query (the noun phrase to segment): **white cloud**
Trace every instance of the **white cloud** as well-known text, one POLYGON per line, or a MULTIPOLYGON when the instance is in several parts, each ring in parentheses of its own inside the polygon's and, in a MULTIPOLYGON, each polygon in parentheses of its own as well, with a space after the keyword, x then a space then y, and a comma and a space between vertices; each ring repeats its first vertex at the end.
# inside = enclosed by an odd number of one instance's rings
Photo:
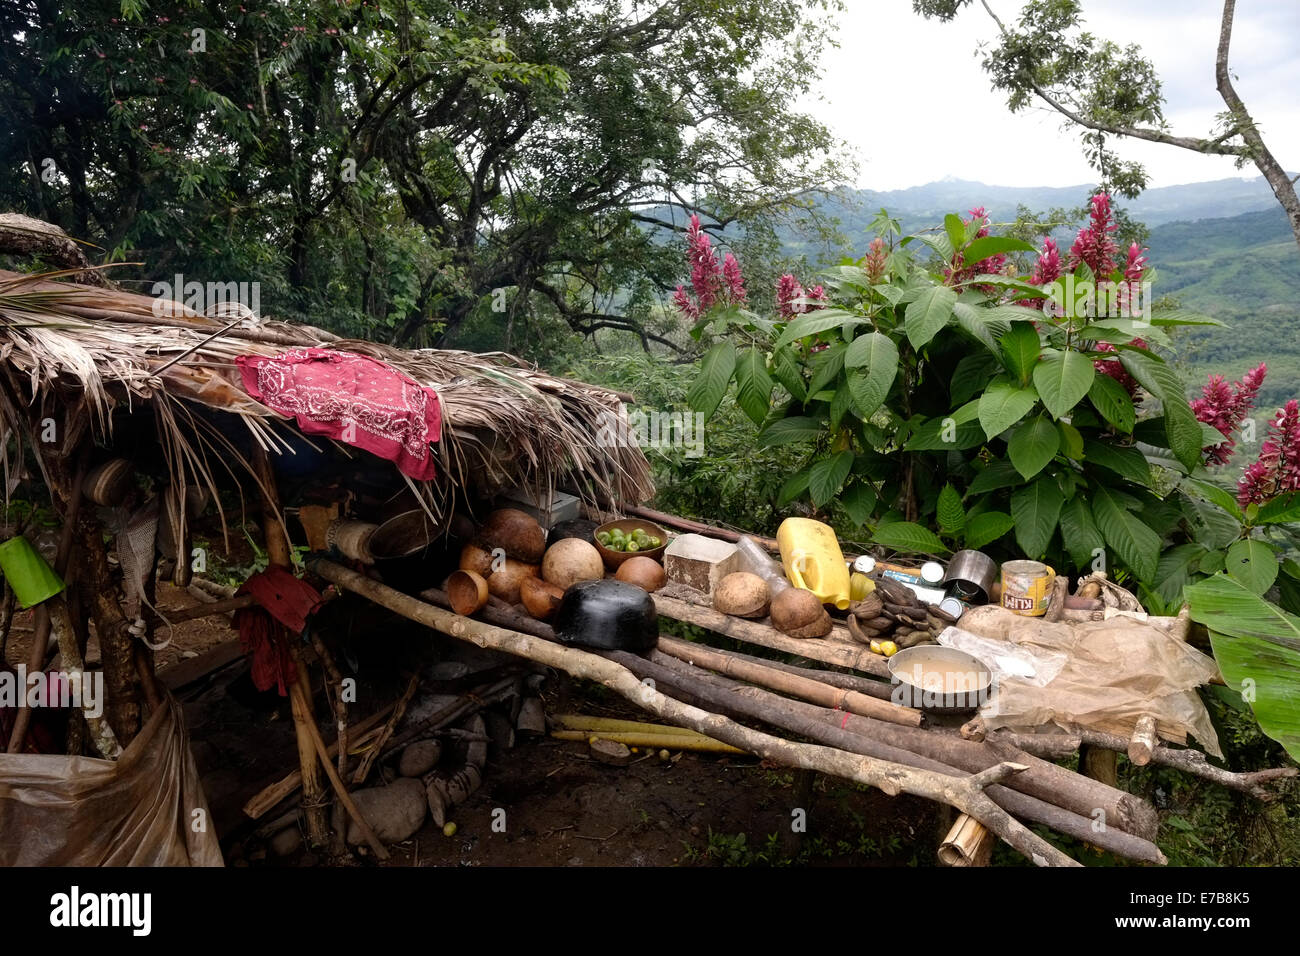
MULTIPOLYGON (((839 48, 825 52, 821 101, 804 104, 855 150, 860 163, 859 186, 876 189, 902 188, 951 176, 1001 185, 1071 185, 1096 179, 1077 147, 1077 134, 1063 131, 1057 114, 1036 108, 1012 115, 982 69, 977 45, 994 41, 997 29, 978 3, 949 24, 927 21, 912 12, 910 0, 848 0, 848 9, 840 15, 839 48)), ((1162 76, 1170 128, 1185 135, 1205 135, 1223 106, 1215 89, 1214 64, 1221 4, 1216 0, 1085 0, 1088 28, 1098 36, 1141 45, 1162 76)), ((1300 168, 1300 63, 1295 54, 1300 32, 1300 4, 1292 0, 1252 0, 1238 5, 1231 60, 1238 91, 1263 129, 1274 155, 1288 168, 1300 168)), ((1122 156, 1145 163, 1154 187, 1256 173, 1252 166, 1238 172, 1229 158, 1203 156, 1168 146, 1129 141, 1116 143, 1122 156)), ((992 5, 1004 18, 1015 15, 1021 0, 993 0, 992 5)))

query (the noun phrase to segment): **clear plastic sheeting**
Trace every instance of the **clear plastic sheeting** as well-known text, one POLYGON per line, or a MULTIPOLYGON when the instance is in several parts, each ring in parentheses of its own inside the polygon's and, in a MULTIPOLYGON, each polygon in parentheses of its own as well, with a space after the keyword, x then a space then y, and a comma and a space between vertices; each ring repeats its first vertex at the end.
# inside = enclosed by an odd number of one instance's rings
POLYGON ((960 629, 981 638, 982 651, 962 644, 953 644, 988 662, 986 654, 996 656, 998 643, 1005 647, 1002 656, 1012 660, 1027 656, 1043 661, 1063 652, 1066 662, 1049 681, 1027 679, 1004 672, 996 681, 994 694, 980 711, 986 726, 1030 733, 1054 726, 1067 730, 1083 727, 1130 737, 1139 718, 1148 713, 1156 718, 1158 733, 1168 740, 1182 740, 1190 734, 1213 756, 1222 757, 1213 725, 1195 689, 1211 681, 1219 673, 1214 660, 1184 642, 1184 628, 1160 626, 1156 619, 1145 621, 1124 617, 1092 622, 1049 622, 1016 614, 994 605, 969 610, 961 619, 960 629))
POLYGON ((119 760, 27 754, 0 755, 0 866, 223 866, 223 860, 188 742, 180 706, 169 695, 164 706, 154 712, 119 760))

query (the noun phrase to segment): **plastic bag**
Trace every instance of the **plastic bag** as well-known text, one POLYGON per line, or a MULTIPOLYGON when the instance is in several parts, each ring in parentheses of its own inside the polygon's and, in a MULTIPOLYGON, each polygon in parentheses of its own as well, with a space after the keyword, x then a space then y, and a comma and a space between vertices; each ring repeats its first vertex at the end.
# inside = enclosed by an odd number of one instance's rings
POLYGON ((180 706, 169 694, 163 706, 155 711, 116 762, 97 758, 28 754, 0 755, 0 866, 223 866, 223 860, 185 730, 180 706))
POLYGON ((1092 622, 1050 622, 1018 615, 999 607, 987 606, 969 610, 961 619, 962 630, 1024 649, 1064 652, 1068 660, 1057 675, 1041 687, 1011 676, 1001 680, 980 713, 989 729, 1005 727, 1028 733, 1052 724, 1066 730, 1079 726, 1130 737, 1138 719, 1148 713, 1156 718, 1158 732, 1167 739, 1179 740, 1191 733, 1212 756, 1222 756, 1210 718, 1195 689, 1212 680, 1219 671, 1213 659, 1193 648, 1169 629, 1125 616, 1092 622))

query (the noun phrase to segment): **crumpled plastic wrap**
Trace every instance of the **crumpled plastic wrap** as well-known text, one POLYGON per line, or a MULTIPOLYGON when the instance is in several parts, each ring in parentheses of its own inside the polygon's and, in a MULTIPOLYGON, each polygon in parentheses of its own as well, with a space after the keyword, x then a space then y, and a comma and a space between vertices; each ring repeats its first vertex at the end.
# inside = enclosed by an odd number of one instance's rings
POLYGON ((154 712, 117 762, 96 758, 30 754, 0 755, 0 866, 223 866, 223 860, 188 741, 179 704, 168 695, 164 706, 154 712))
POLYGON ((1157 719, 1157 731, 1166 739, 1180 740, 1190 733, 1213 756, 1222 757, 1214 728, 1195 688, 1212 680, 1219 672, 1214 660, 1187 644, 1174 629, 1123 616, 1095 622, 1052 622, 1021 616, 994 605, 969 610, 960 620, 959 629, 989 640, 1035 652, 1064 652, 1067 662, 1050 681, 1040 684, 1012 676, 1003 676, 996 684, 996 691, 980 711, 987 727, 1032 733, 1053 725, 1067 731, 1083 727, 1129 737, 1141 715, 1150 714, 1157 719))

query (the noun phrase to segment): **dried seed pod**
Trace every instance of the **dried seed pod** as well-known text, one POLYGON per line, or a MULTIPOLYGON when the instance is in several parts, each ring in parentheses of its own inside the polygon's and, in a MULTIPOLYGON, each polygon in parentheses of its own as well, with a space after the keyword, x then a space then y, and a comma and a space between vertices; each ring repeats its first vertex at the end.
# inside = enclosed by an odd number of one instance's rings
POLYGON ((901 649, 926 644, 936 643, 934 639, 930 633, 926 631, 915 631, 907 635, 900 637, 895 635, 895 642, 901 649))
POLYGON ((860 620, 867 620, 879 616, 883 607, 883 602, 875 593, 869 595, 862 600, 854 603, 850 608, 851 615, 856 617, 860 620))
POLYGON ((878 630, 883 631, 891 629, 895 626, 896 622, 894 618, 882 615, 866 621, 861 622, 864 626, 878 630))
POLYGON ((913 590, 893 580, 882 578, 876 581, 877 590, 885 602, 906 606, 915 606, 920 602, 913 590))
POLYGON ((949 625, 954 624, 958 621, 958 617, 949 613, 938 605, 928 605, 927 612, 931 617, 945 622, 949 625))

